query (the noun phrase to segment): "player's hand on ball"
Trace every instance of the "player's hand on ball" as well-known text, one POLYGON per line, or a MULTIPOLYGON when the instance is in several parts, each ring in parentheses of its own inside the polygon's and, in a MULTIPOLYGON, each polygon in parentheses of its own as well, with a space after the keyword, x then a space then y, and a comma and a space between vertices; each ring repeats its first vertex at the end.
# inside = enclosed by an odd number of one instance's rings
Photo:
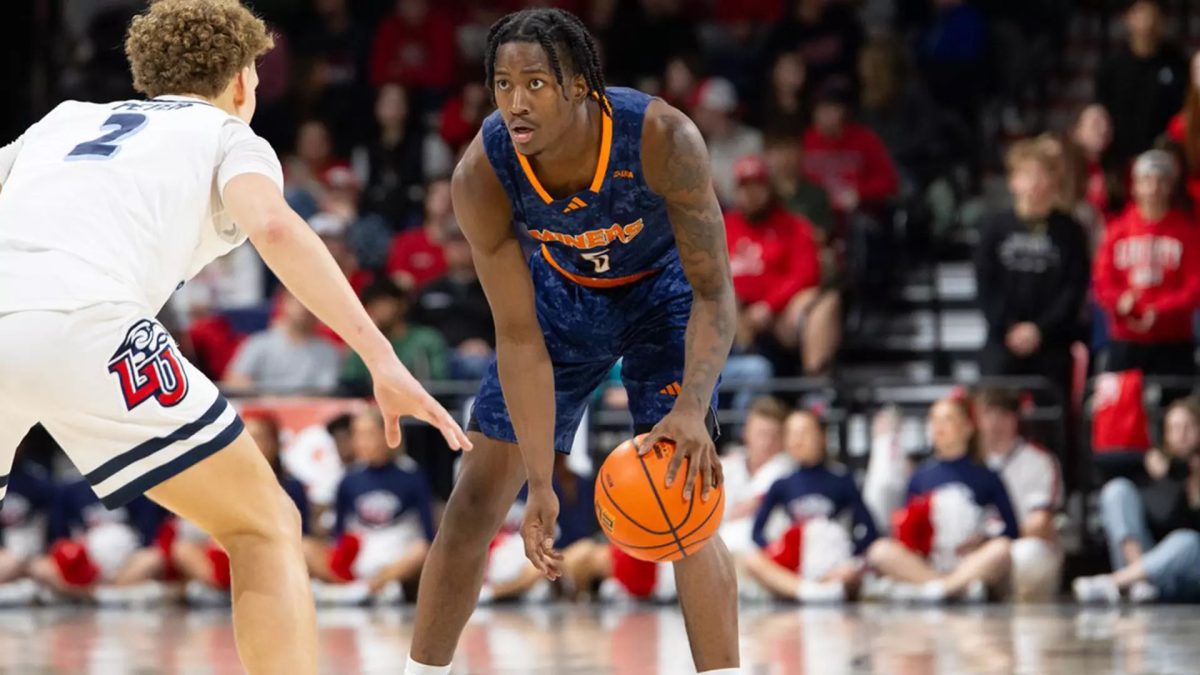
POLYGON ((398 447, 401 441, 400 417, 408 415, 423 420, 439 430, 452 450, 470 450, 473 446, 464 431, 454 419, 397 360, 372 369, 375 399, 384 417, 386 437, 389 447, 398 447))
POLYGON ((526 502, 521 532, 527 558, 543 576, 552 581, 562 576, 561 566, 562 554, 554 549, 554 537, 559 509, 559 502, 551 487, 537 490, 530 490, 526 502))
POLYGON ((720 486, 723 481, 722 467, 717 456, 715 445, 709 433, 703 412, 697 413, 673 410, 656 425, 641 441, 638 451, 639 455, 644 455, 653 449, 655 443, 663 439, 673 440, 676 446, 667 468, 665 486, 669 488, 677 479, 679 470, 686 458, 687 466, 683 495, 685 500, 691 499, 698 476, 702 482, 701 499, 706 502, 713 487, 720 486))

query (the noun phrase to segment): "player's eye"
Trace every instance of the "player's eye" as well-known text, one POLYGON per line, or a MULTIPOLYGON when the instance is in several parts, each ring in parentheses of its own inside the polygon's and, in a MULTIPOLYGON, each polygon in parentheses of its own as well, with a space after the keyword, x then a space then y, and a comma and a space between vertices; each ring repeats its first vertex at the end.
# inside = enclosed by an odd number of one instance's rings
POLYGON ((500 90, 507 90, 509 87, 509 81, 505 79, 496 79, 495 84, 496 88, 500 90))
POLYGON ((543 87, 545 83, 543 80, 535 78, 535 79, 530 80, 529 87, 530 89, 535 91, 543 87))

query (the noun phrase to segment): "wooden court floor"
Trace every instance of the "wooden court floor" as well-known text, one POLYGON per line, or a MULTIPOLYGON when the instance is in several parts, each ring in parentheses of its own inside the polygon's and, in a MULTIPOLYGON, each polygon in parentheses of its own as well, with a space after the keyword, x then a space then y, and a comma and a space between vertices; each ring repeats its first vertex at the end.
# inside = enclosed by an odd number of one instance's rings
MULTIPOLYGON (((980 673, 1082 674, 1135 673, 1200 673, 1200 606, 1109 609, 1083 609, 1069 605, 927 609, 883 607, 835 608, 747 607, 742 615, 741 628, 744 673, 778 675, 869 673, 896 675, 980 673)), ((224 611, 171 609, 151 611, 66 609, 7 610, 0 612, 0 674, 27 675, 57 674, 102 675, 144 674, 221 675, 239 673, 228 616, 224 611)), ((557 605, 540 607, 514 606, 480 610, 467 629, 456 659, 456 673, 553 674, 693 674, 681 618, 671 609, 644 608, 624 609, 557 605)), ((411 609, 321 611, 322 672, 339 675, 400 673, 411 634, 411 609)))

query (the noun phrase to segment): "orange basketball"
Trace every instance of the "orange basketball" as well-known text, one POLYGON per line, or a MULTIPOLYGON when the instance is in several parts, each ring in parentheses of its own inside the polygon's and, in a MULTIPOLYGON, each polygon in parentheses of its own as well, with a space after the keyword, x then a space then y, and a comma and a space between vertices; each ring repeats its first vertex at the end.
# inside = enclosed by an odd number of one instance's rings
POLYGON ((680 559, 701 549, 718 528, 722 520, 724 508, 724 492, 722 487, 711 489, 707 502, 701 501, 701 486, 698 478, 691 500, 684 500, 683 495, 687 466, 685 460, 670 488, 665 487, 666 471, 676 445, 670 440, 659 441, 650 452, 639 458, 636 443, 640 437, 623 443, 610 454, 602 466, 595 484, 595 512, 601 527, 611 542, 632 557, 651 562, 666 562, 680 559))

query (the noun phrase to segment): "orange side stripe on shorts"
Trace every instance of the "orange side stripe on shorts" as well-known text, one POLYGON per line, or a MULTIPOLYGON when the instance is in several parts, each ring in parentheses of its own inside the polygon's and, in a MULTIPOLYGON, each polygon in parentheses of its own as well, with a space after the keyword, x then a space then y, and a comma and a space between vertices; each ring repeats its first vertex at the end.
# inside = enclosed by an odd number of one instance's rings
POLYGON ((542 244, 541 249, 542 256, 554 270, 569 280, 583 286, 593 288, 611 288, 626 285, 643 279, 657 272, 658 270, 648 270, 631 275, 613 278, 596 278, 577 275, 566 270, 552 257, 546 245, 542 244))

